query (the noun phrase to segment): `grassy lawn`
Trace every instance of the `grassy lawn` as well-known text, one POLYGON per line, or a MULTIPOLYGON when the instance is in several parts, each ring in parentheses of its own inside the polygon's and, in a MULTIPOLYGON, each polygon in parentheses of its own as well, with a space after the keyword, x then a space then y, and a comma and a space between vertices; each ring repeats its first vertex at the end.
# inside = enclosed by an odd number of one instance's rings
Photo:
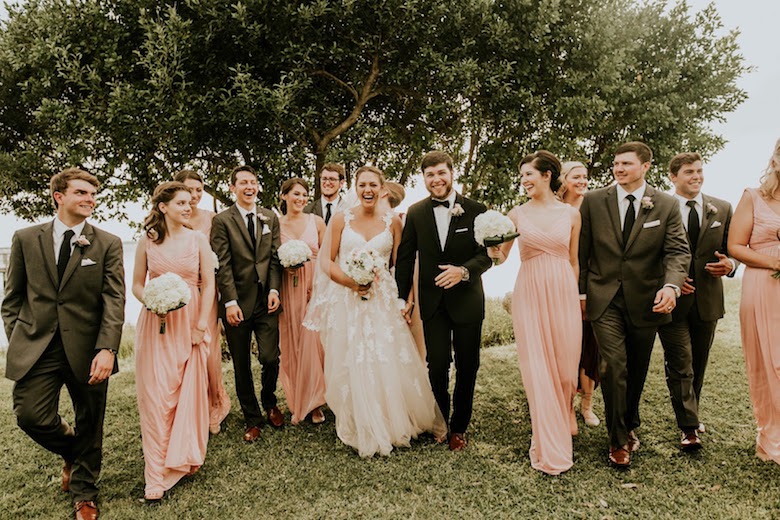
MULTIPOLYGON (((661 348, 656 347, 643 401, 640 451, 630 470, 622 473, 606 466, 606 428, 588 428, 580 421, 580 434, 575 439, 575 467, 561 477, 548 477, 529 468, 530 423, 513 345, 484 349, 469 450, 455 455, 426 437, 414 443, 412 449, 398 449, 389 456, 363 460, 337 440, 332 414, 323 426, 307 424, 275 431, 265 427, 261 440, 250 446, 241 442, 242 424, 232 385, 232 370, 228 364, 223 368, 235 406, 221 434, 211 438, 207 460, 200 473, 177 484, 159 508, 147 508, 136 503, 143 493, 143 463, 131 360, 125 360, 123 372, 112 378, 106 424, 104 463, 101 484, 101 507, 105 518, 402 518, 777 518, 780 514, 780 465, 760 462, 754 455, 755 430, 748 395, 738 328, 738 281, 729 281, 728 317, 722 320, 712 353, 702 402, 701 417, 706 424, 705 449, 689 456, 678 451, 678 434, 663 378, 661 348)), ((1 518, 69 518, 69 499, 59 491, 60 460, 37 446, 16 427, 11 407, 11 382, 4 379, 0 385, 1 412, 0 443, 5 449, 0 476, 1 518)), ((604 417, 600 393, 595 401, 598 415, 604 417)), ((68 398, 64 398, 63 414, 71 419, 68 398)))

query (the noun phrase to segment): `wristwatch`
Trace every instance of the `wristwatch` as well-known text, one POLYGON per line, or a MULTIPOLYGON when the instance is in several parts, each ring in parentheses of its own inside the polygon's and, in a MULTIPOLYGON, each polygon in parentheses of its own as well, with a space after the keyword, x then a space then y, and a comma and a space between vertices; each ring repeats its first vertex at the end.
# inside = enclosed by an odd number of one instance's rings
POLYGON ((462 274, 462 281, 468 282, 470 279, 470 274, 468 269, 464 266, 460 266, 460 267, 462 274))
POLYGON ((118 355, 118 349, 108 348, 104 350, 107 350, 113 353, 116 358, 118 355))

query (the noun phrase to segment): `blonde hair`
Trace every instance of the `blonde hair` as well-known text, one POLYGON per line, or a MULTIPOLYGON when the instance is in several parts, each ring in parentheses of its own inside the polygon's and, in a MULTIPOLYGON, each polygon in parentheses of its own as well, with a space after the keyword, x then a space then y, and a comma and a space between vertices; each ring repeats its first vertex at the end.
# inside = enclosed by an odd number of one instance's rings
POLYGON ((584 163, 577 161, 567 161, 562 164, 561 169, 561 176, 560 174, 561 185, 556 194, 559 200, 563 200, 564 195, 567 190, 566 181, 568 174, 574 169, 580 167, 585 168, 587 173, 587 167, 584 163))
POLYGON ((404 199, 406 195, 405 188, 400 184, 396 182, 390 181, 386 181, 384 184, 384 188, 388 195, 388 201, 391 208, 395 208, 401 204, 404 199))
POLYGON ((778 139, 774 147, 773 154, 763 176, 761 177, 759 191, 764 198, 773 198, 780 189, 780 139, 778 139))

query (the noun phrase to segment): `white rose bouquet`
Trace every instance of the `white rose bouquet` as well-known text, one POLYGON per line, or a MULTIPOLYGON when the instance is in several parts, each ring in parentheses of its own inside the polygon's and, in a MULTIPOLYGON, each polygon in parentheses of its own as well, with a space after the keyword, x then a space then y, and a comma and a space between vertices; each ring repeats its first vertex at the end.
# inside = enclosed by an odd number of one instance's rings
MULTIPOLYGON (((357 283, 362 286, 370 286, 376 276, 377 271, 384 267, 383 262, 379 255, 373 249, 367 248, 361 249, 352 249, 345 260, 345 273, 357 283)), ((360 296, 363 301, 368 300, 368 296, 360 296)))
POLYGON ((145 285, 143 296, 143 302, 146 308, 151 311, 160 316, 160 334, 164 334, 166 329, 166 319, 165 315, 169 312, 179 309, 188 304, 191 298, 190 288, 186 283, 179 275, 169 272, 152 279, 145 285))
MULTIPOLYGON (((515 226, 510 218, 495 210, 489 210, 475 217, 474 224, 474 236, 477 243, 485 247, 491 247, 499 245, 515 238, 520 235, 516 231, 515 226)), ((494 258, 494 263, 498 262, 494 258)))
MULTIPOLYGON (((301 240, 290 240, 281 245, 277 251, 281 265, 285 268, 290 269, 298 269, 304 265, 307 261, 311 260, 312 254, 311 250, 307 244, 301 240)), ((298 286, 299 277, 296 270, 293 279, 294 288, 298 286)))

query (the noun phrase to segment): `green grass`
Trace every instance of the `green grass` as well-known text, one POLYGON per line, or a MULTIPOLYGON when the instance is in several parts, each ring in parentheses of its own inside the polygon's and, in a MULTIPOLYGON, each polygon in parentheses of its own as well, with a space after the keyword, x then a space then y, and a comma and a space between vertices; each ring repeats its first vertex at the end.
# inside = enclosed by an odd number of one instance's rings
MULTIPOLYGON (((104 465, 101 482, 101 508, 106 518, 176 519, 195 518, 546 518, 777 518, 780 514, 780 465, 760 462, 754 455, 755 434, 739 340, 737 301, 738 282, 729 282, 729 316, 722 321, 712 354, 700 413, 708 428, 700 454, 684 455, 677 449, 678 437, 663 378, 661 349, 656 347, 642 405, 641 449, 630 471, 620 472, 606 466, 606 436, 604 427, 589 428, 580 423, 580 433, 574 442, 574 469, 556 478, 531 470, 527 454, 530 438, 528 410, 521 387, 514 345, 483 349, 469 449, 457 455, 425 438, 387 456, 363 460, 336 439, 332 414, 322 427, 308 424, 276 431, 266 427, 259 442, 248 446, 241 441, 242 425, 236 401, 222 433, 211 439, 205 465, 198 474, 179 483, 157 509, 136 504, 143 491, 143 465, 131 360, 124 360, 122 373, 112 378, 106 424, 104 465)), ((5 449, 0 474, 1 518, 69 518, 69 499, 59 491, 60 460, 34 444, 16 427, 11 408, 11 381, 0 382, 3 418, 0 422, 0 443, 5 449)), ((225 364, 229 393, 233 395, 232 370, 225 364)), ((72 418, 68 399, 63 399, 64 416, 72 418)), ((596 398, 596 411, 603 418, 601 394, 596 398)))

